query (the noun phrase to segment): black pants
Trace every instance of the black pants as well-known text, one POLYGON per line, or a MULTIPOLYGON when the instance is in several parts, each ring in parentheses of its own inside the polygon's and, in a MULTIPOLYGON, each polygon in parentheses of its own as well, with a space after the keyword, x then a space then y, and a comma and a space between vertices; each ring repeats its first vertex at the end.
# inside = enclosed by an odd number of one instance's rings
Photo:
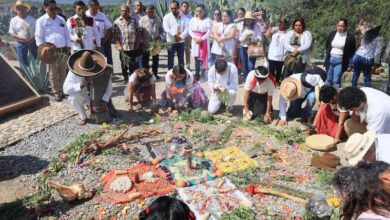
POLYGON ((254 119, 265 114, 267 109, 267 101, 268 95, 267 93, 263 94, 260 94, 250 91, 248 103, 248 107, 251 112, 252 110, 253 116, 252 114, 252 119, 254 119))
POLYGON ((289 71, 284 68, 283 73, 283 79, 288 77, 292 75, 292 74, 299 73, 303 73, 303 71, 304 71, 306 67, 306 63, 302 63, 298 62, 296 67, 295 67, 294 71, 289 71))
POLYGON ((271 74, 275 77, 277 83, 280 83, 280 81, 282 74, 282 70, 284 63, 283 61, 278 61, 268 60, 269 64, 269 70, 271 74))
POLYGON ((140 52, 135 50, 130 50, 132 51, 126 51, 122 52, 127 56, 123 56, 121 52, 120 54, 121 66, 122 70, 122 74, 124 78, 124 80, 128 80, 129 75, 131 75, 135 70, 139 68, 139 63, 137 62, 135 62, 136 57, 139 56, 140 52))
MULTIPOLYGON (((158 71, 159 59, 159 55, 154 55, 156 56, 152 56, 152 72, 157 78, 158 76, 158 71)), ((149 61, 150 56, 149 52, 145 52, 142 56, 142 58, 141 67, 144 68, 148 69, 150 68, 149 61)))

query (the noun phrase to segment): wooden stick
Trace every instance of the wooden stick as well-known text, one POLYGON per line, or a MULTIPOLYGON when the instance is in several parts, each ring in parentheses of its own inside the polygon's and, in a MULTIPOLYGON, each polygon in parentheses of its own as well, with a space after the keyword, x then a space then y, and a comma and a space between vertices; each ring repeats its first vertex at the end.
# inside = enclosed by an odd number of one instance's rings
POLYGON ((306 205, 307 201, 307 200, 294 196, 290 195, 286 193, 277 191, 271 188, 265 188, 258 186, 257 186, 254 191, 256 193, 268 194, 277 196, 285 198, 298 203, 301 204, 306 205))

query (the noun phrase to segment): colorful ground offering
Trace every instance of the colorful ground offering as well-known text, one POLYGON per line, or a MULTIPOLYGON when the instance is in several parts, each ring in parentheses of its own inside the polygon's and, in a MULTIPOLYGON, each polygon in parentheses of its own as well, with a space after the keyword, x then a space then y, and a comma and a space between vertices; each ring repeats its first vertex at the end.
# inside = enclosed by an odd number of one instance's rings
MULTIPOLYGON (((188 204, 190 208, 194 213, 197 219, 201 219, 201 216, 207 212, 214 213, 220 215, 224 212, 228 211, 233 210, 239 206, 246 206, 251 208, 252 204, 248 198, 240 191, 226 178, 222 178, 216 180, 190 187, 186 188, 181 188, 177 189, 180 196, 186 204, 188 204)), ((215 219, 213 216, 208 219, 215 219)))
POLYGON ((228 147, 228 148, 216 150, 214 151, 207 151, 205 152, 205 156, 211 160, 216 166, 219 169, 226 173, 233 172, 250 168, 259 167, 258 163, 252 159, 247 156, 244 152, 235 147, 228 147))

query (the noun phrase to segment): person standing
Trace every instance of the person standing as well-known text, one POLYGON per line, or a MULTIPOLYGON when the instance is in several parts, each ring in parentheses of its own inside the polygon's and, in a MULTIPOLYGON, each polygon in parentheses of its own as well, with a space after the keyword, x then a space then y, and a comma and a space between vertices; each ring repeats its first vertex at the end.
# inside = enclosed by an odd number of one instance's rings
POLYGON ((212 21, 207 17, 206 12, 206 8, 204 4, 200 4, 196 6, 196 17, 192 18, 189 25, 189 34, 192 38, 191 55, 195 57, 195 76, 198 81, 201 77, 204 79, 206 78, 205 71, 209 69, 208 61, 210 53, 209 40, 209 36, 212 30, 212 21))
POLYGON ((222 14, 222 21, 213 26, 213 31, 211 36, 214 40, 211 50, 211 54, 210 65, 214 65, 218 58, 226 58, 229 62, 234 60, 234 53, 235 38, 237 34, 237 27, 235 23, 233 23, 233 13, 229 10, 224 10, 222 14))
POLYGON ((17 16, 13 17, 10 22, 9 30, 9 34, 17 41, 16 50, 20 66, 24 65, 28 65, 28 61, 27 56, 29 51, 36 59, 37 55, 37 47, 35 43, 35 39, 34 36, 36 20, 31 16, 27 14, 30 10, 30 5, 25 3, 21 0, 19 0, 12 6, 12 10, 17 13, 17 16))
POLYGON ((340 19, 336 25, 336 30, 329 33, 326 43, 326 54, 325 65, 327 70, 327 74, 326 85, 334 86, 337 89, 341 88, 341 80, 343 73, 347 70, 349 62, 356 50, 355 45, 355 39, 354 35, 347 30, 348 26, 348 21, 345 19, 340 19))
POLYGON ((84 49, 93 50, 95 49, 101 51, 101 40, 99 32, 95 22, 93 18, 89 16, 86 16, 85 11, 85 3, 82 1, 75 1, 73 6, 76 14, 67 20, 67 26, 69 30, 72 43, 72 48, 73 52, 84 49))
POLYGON ((62 87, 66 77, 67 59, 70 52, 71 43, 70 36, 68 29, 66 25, 66 21, 61 17, 57 15, 56 4, 56 0, 44 0, 44 9, 46 13, 42 16, 36 21, 35 35, 36 43, 38 47, 45 43, 51 43, 56 47, 57 61, 49 65, 49 72, 51 88, 54 95, 56 101, 62 101, 63 97, 62 87))
POLYGON ((284 70, 284 78, 288 77, 294 73, 302 73, 310 59, 309 55, 313 40, 312 35, 309 31, 306 30, 306 25, 303 18, 298 18, 294 20, 292 26, 293 30, 288 31, 286 38, 284 42, 284 47, 286 51, 285 57, 284 70))
POLYGON ((130 8, 132 7, 132 0, 128 0, 127 3, 127 4, 129 7, 130 11, 130 15, 135 18, 138 23, 142 17, 146 15, 143 10, 143 5, 141 1, 140 0, 136 0, 134 4, 134 8, 130 8))
POLYGON ((86 13, 86 15, 91 17, 94 18, 95 26, 96 24, 100 37, 101 41, 101 45, 102 51, 105 56, 107 59, 108 64, 113 65, 112 54, 111 42, 112 36, 112 24, 110 20, 108 19, 106 15, 99 11, 100 5, 99 1, 97 0, 90 0, 88 5, 88 9, 89 9, 86 13))
POLYGON ((170 6, 171 12, 164 16, 163 21, 163 28, 167 35, 167 43, 171 45, 168 46, 168 70, 172 69, 174 64, 174 58, 176 52, 178 59, 178 64, 184 66, 184 49, 185 45, 184 40, 188 33, 188 19, 180 12, 179 7, 179 2, 175 0, 170 2, 170 6))
POLYGON ((264 35, 271 26, 271 22, 270 21, 267 17, 266 10, 264 9, 256 9, 253 15, 256 19, 257 20, 256 23, 261 31, 262 34, 264 35))
MULTIPOLYGON (((144 28, 143 29, 146 33, 147 38, 144 39, 145 43, 145 48, 147 48, 143 54, 142 57, 141 63, 141 67, 145 68, 149 70, 149 59, 151 54, 149 53, 154 53, 153 51, 149 51, 148 49, 151 42, 157 42, 158 47, 162 48, 159 44, 162 38, 161 36, 163 32, 162 23, 160 18, 155 15, 155 7, 152 5, 148 5, 146 9, 146 11, 147 15, 142 17, 139 23, 140 27, 144 28)), ((159 54, 158 53, 156 54, 152 54, 152 72, 157 80, 160 78, 158 75, 159 58, 159 54)))
MULTIPOLYGON (((191 61, 191 41, 192 43, 191 37, 193 36, 188 35, 187 36, 185 39, 185 58, 186 68, 189 69, 190 69, 191 61)), ((181 12, 187 19, 189 21, 193 18, 192 14, 189 11, 189 4, 187 1, 183 1, 180 6, 180 10, 181 12)))
POLYGON ((121 7, 120 17, 115 20, 114 25, 114 38, 116 42, 118 51, 120 52, 120 58, 121 62, 122 74, 124 78, 124 83, 127 84, 129 75, 133 73, 138 67, 138 63, 135 58, 141 55, 140 40, 142 32, 139 28, 138 23, 135 18, 130 15, 130 9, 128 5, 124 4, 121 7))
POLYGON ((267 39, 271 38, 271 44, 270 42, 267 58, 268 58, 269 68, 270 74, 274 76, 277 84, 280 84, 282 73, 284 54, 285 53, 284 44, 285 37, 287 33, 287 21, 285 18, 281 18, 278 23, 278 27, 270 28, 268 30, 265 34, 265 36, 267 39))
POLYGON ((357 50, 353 58, 354 71, 352 78, 352 86, 356 87, 358 82, 359 77, 361 72, 363 72, 364 80, 364 87, 371 87, 371 71, 374 66, 380 66, 380 60, 382 45, 382 38, 380 34, 381 25, 374 27, 368 27, 366 32, 363 31, 363 38, 361 42, 360 46, 357 50))

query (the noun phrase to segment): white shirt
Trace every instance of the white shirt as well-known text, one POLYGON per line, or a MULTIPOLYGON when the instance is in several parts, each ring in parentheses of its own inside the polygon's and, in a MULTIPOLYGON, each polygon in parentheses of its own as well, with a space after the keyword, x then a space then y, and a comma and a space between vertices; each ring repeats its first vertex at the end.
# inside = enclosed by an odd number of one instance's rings
POLYGON ((376 160, 378 161, 382 161, 386 162, 390 164, 390 144, 389 146, 390 140, 390 134, 378 134, 376 137, 375 143, 376 151, 376 160))
POLYGON ((279 29, 278 27, 274 27, 271 32, 272 32, 272 36, 271 41, 269 48, 268 55, 268 59, 274 61, 283 61, 284 59, 285 50, 284 45, 285 38, 287 34, 287 31, 279 31, 279 29))
MULTIPOLYGON (((309 61, 309 50, 312 44, 312 36, 310 32, 309 31, 305 31, 301 34, 300 39, 300 46, 298 49, 298 51, 302 53, 303 57, 303 63, 308 63, 309 61)), ((289 52, 293 52, 295 48, 291 45, 290 40, 293 35, 295 35, 295 31, 294 30, 290 30, 289 32, 288 30, 286 37, 285 36, 284 46, 285 50, 289 52)))
POLYGON ((355 54, 368 59, 374 59, 375 63, 379 63, 380 61, 381 52, 382 46, 382 37, 378 36, 378 37, 368 44, 365 43, 364 39, 362 39, 360 47, 357 50, 355 54))
POLYGON ((275 92, 275 87, 272 81, 268 78, 260 84, 259 83, 255 77, 255 70, 253 70, 249 72, 244 85, 244 90, 249 91, 260 94, 266 94, 266 92, 268 96, 273 96, 273 95, 275 92), (256 80, 256 84, 253 89, 252 87, 251 89, 254 80, 256 80))
POLYGON ((369 210, 370 211, 366 211, 360 214, 356 219, 357 220, 390 220, 390 218, 388 217, 383 216, 379 215, 376 214, 369 210))
POLYGON ((100 34, 100 38, 104 38, 107 32, 107 30, 111 29, 113 25, 112 24, 110 20, 108 19, 106 15, 100 12, 96 12, 98 13, 94 16, 92 16, 89 10, 86 13, 87 16, 93 17, 99 33, 100 34))
POLYGON ((10 22, 9 31, 10 34, 15 34, 22 37, 27 38, 33 38, 35 33, 35 29, 36 21, 32 16, 28 15, 24 18, 24 19, 18 16, 13 17, 10 22))
POLYGON ((50 18, 47 14, 45 14, 39 18, 36 22, 35 37, 37 46, 38 46, 45 42, 53 43, 57 48, 70 47, 71 47, 71 42, 69 33, 65 20, 61 17, 57 15, 54 19, 50 18))
MULTIPOLYGON (((138 83, 137 77, 136 75, 138 74, 131 74, 131 76, 129 78, 129 83, 132 85, 137 85, 138 83)), ((153 76, 149 79, 149 84, 151 85, 155 83, 156 82, 156 78, 155 75, 151 75, 153 76)))
POLYGON ((189 25, 189 21, 186 17, 186 16, 180 13, 177 19, 176 18, 172 13, 169 13, 163 17, 163 26, 165 33, 166 31, 167 38, 167 42, 180 43, 184 42, 184 40, 188 33, 189 25), (178 32, 182 33, 180 35, 181 39, 179 42, 175 42, 175 36, 178 32))
POLYGON ((101 47, 101 38, 98 29, 94 20, 92 17, 87 17, 84 19, 92 19, 92 26, 86 22, 85 23, 83 28, 83 34, 82 39, 84 48, 82 48, 80 43, 78 43, 74 42, 78 39, 77 32, 77 27, 73 24, 72 26, 72 20, 74 21, 80 17, 77 15, 75 15, 67 19, 67 27, 68 27, 71 40, 71 48, 75 51, 83 49, 88 49, 93 50, 97 48, 95 47, 101 47), (95 40, 96 44, 94 42, 95 40))
POLYGON ((360 118, 361 116, 367 124, 367 130, 374 130, 378 134, 390 133, 390 96, 378 90, 371 88, 365 87, 360 89, 365 93, 367 100, 366 109, 363 114, 360 114, 360 118))
MULTIPOLYGON (((324 84, 323 80, 321 79, 320 75, 312 74, 307 74, 306 77, 306 82, 311 85, 313 86, 317 86, 322 87, 324 84)), ((280 96, 279 101, 279 107, 280 109, 279 116, 281 120, 286 120, 287 101, 285 100, 283 96, 280 96)), ((308 88, 302 85, 302 91, 300 97, 299 97, 296 99, 303 98, 313 89, 309 88, 308 88)), ((301 77, 302 73, 297 73, 299 74, 294 74, 290 76, 300 81, 301 83, 301 77)))
MULTIPOLYGON (((69 71, 65 80, 63 87, 64 94, 72 95, 75 93, 83 92, 86 96, 87 94, 87 89, 85 86, 82 90, 81 86, 84 79, 84 78, 75 74, 71 71, 69 71)), ((104 94, 102 98, 103 101, 108 102, 112 94, 113 89, 112 88, 112 83, 111 79, 110 79, 104 94)))
POLYGON ((335 36, 332 42, 331 43, 331 48, 332 46, 331 53, 330 51, 331 56, 340 57, 342 57, 344 48, 345 46, 347 34, 347 32, 339 33, 341 32, 336 32, 335 36))
POLYGON ((203 40, 207 40, 208 53, 210 53, 209 44, 209 36, 212 31, 212 26, 213 24, 211 19, 207 18, 207 17, 202 20, 199 19, 195 17, 190 20, 189 27, 189 34, 192 38, 191 49, 191 55, 195 57, 199 57, 199 44, 198 44, 194 41, 195 37, 199 37, 199 35, 197 35, 193 32, 199 32, 206 33, 200 38, 203 40))
POLYGON ((240 25, 240 28, 243 28, 239 30, 240 33, 238 38, 241 43, 241 46, 243 47, 247 47, 249 46, 246 42, 245 44, 245 40, 251 36, 250 40, 251 40, 252 43, 259 42, 262 40, 262 34, 260 29, 258 25, 254 24, 254 28, 253 29, 249 29, 245 27, 240 25))
POLYGON ((218 84, 220 88, 221 87, 227 89, 231 94, 235 94, 237 90, 238 86, 238 72, 237 67, 233 64, 229 62, 226 70, 224 74, 218 74, 215 69, 215 65, 214 65, 209 69, 208 76, 208 83, 211 89, 211 91, 214 91, 214 86, 218 84))
MULTIPOLYGON (((231 23, 226 26, 222 23, 224 22, 220 22, 216 24, 216 25, 218 29, 217 32, 220 37, 229 35, 232 31, 233 28, 237 26, 235 25, 237 24, 231 23)), ((232 56, 234 51, 235 39, 236 38, 231 38, 233 39, 225 40, 224 39, 223 43, 227 52, 229 56, 232 56)), ((218 55, 225 55, 220 45, 217 41, 214 41, 214 42, 211 49, 211 53, 218 55)))
MULTIPOLYGON (((194 78, 193 74, 189 69, 185 69, 187 74, 186 84, 185 87, 188 92, 192 93, 192 90, 194 82, 194 78)), ((174 75, 172 71, 173 70, 169 70, 166 75, 165 78, 167 84, 171 86, 173 85, 174 80, 172 80, 171 76, 174 75)))

